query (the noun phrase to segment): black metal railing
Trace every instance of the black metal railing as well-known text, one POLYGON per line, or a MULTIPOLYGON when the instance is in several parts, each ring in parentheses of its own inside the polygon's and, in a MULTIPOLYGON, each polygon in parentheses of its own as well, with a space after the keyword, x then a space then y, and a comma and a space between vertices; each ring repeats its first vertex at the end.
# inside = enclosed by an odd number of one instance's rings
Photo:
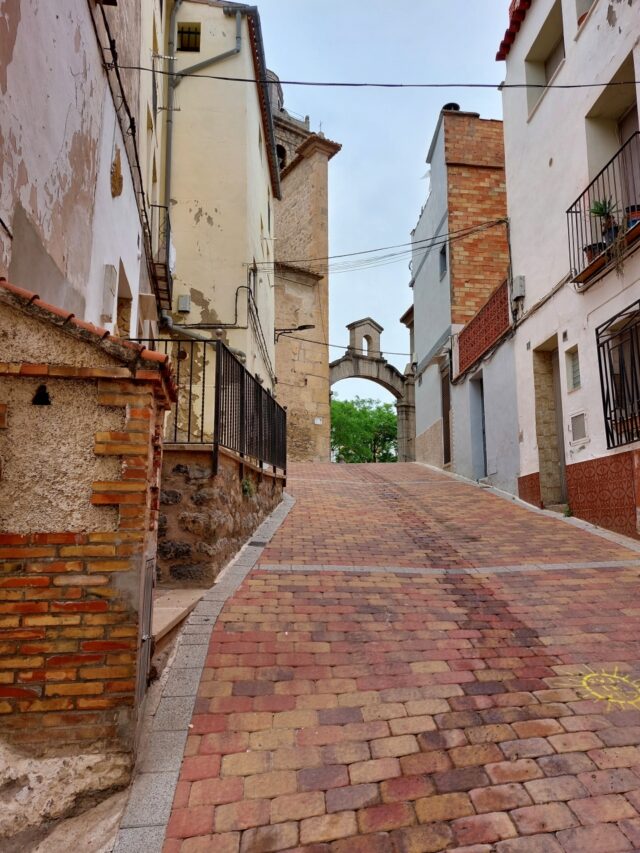
POLYGON ((176 444, 212 446, 217 460, 218 447, 222 447, 237 453, 242 458, 286 471, 287 442, 286 429, 286 412, 225 345, 222 341, 204 341, 185 338, 137 340, 151 349, 170 355, 178 394, 178 398, 165 426, 165 441, 176 444))
POLYGON ((639 300, 597 328, 596 333, 601 387, 607 443, 607 448, 615 448, 640 440, 640 300, 639 300))
POLYGON ((153 260, 155 290, 162 308, 171 310, 173 281, 171 268, 173 261, 172 256, 171 225, 169 211, 166 205, 150 204, 152 211, 152 226, 157 237, 157 243, 154 247, 153 260))
POLYGON ((630 138, 611 159, 567 211, 570 262, 574 281, 583 284, 607 266, 612 265, 629 251, 633 243, 640 238, 640 133, 636 132, 630 138))

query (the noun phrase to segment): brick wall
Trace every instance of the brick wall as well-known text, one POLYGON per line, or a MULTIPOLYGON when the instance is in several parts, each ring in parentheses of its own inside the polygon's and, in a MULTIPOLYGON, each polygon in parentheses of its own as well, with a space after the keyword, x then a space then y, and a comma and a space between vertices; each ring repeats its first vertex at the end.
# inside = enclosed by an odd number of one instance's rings
MULTIPOLYGON (((506 195, 504 171, 504 151, 502 122, 482 119, 472 115, 448 112, 444 114, 445 130, 445 157, 447 166, 448 218, 449 231, 453 232, 486 222, 506 217, 506 195)), ((465 323, 473 317, 508 274, 508 245, 505 225, 500 224, 481 232, 448 243, 451 285, 452 321, 455 325, 465 323)))
MULTIPOLYGON (((157 469, 159 461, 159 419, 151 389, 143 384, 98 379, 98 405, 127 409, 123 432, 99 432, 94 435, 93 453, 122 460, 121 479, 94 482, 89 500, 93 505, 118 507, 118 529, 83 533, 66 531, 0 534, 0 625, 3 634, 0 649, 0 732, 10 740, 32 747, 81 743, 94 749, 105 743, 129 745, 133 736, 136 665, 139 632, 138 591, 141 564, 149 550, 148 531, 155 529, 157 510, 157 469)), ((97 371, 79 368, 88 382, 97 371)))
POLYGON ((509 311, 509 293, 508 282, 505 282, 497 288, 477 314, 467 324, 458 337, 458 369, 461 374, 486 352, 500 337, 509 327, 510 320, 509 311))
POLYGON ((0 736, 30 751, 73 750, 131 750, 136 731, 136 696, 144 693, 147 673, 138 667, 138 654, 142 641, 141 594, 144 572, 154 567, 164 412, 176 395, 164 357, 119 340, 40 301, 36 295, 4 284, 0 288, 0 326, 3 330, 3 361, 0 365, 0 403, 5 411, 0 427, 0 506, 14 498, 15 511, 0 537, 0 736), (36 405, 37 390, 48 402, 36 405), (23 494, 16 498, 16 484, 23 494))

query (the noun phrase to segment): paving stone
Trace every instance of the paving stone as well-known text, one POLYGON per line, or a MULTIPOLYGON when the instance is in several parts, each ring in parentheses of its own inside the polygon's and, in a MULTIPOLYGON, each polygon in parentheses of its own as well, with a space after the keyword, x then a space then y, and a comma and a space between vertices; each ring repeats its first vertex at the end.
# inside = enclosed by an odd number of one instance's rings
MULTIPOLYGON (((631 667, 640 619, 632 604, 640 589, 638 552, 555 518, 537 513, 421 465, 390 466, 291 466, 290 485, 299 499, 282 526, 290 500, 253 534, 267 547, 248 546, 192 613, 158 712, 161 725, 188 727, 179 703, 198 691, 174 806, 173 831, 199 831, 176 849, 169 837, 164 853, 202 853, 222 843, 221 853, 270 853, 281 850, 310 853, 505 853, 612 852, 631 848, 638 836, 640 712, 607 712, 600 702, 581 698, 579 680, 585 668, 631 667)), ((167 741, 167 762, 176 768, 178 748, 167 741)), ((167 808, 144 818, 164 827, 167 808)), ((158 747, 146 767, 165 767, 158 747)))

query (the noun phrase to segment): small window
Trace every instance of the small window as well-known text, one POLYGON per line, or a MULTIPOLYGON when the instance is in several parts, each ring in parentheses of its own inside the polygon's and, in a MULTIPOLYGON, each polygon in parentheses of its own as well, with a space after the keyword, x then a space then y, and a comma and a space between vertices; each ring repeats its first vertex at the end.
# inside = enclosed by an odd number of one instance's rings
POLYGON ((569 391, 573 391, 581 387, 580 364, 579 359, 578 348, 576 346, 566 352, 567 380, 567 386, 569 391))
POLYGON ((446 243, 442 246, 439 255, 439 264, 440 278, 442 279, 445 275, 447 271, 447 248, 446 243))
POLYGON ((191 52, 200 52, 200 47, 201 23, 190 23, 182 22, 178 24, 178 51, 191 52))
POLYGON ((282 170, 286 167, 287 161, 287 155, 286 150, 284 146, 279 143, 276 147, 276 151, 280 170, 282 170))
POLYGON ((586 416, 584 412, 571 416, 571 444, 583 441, 587 438, 586 420, 586 416))

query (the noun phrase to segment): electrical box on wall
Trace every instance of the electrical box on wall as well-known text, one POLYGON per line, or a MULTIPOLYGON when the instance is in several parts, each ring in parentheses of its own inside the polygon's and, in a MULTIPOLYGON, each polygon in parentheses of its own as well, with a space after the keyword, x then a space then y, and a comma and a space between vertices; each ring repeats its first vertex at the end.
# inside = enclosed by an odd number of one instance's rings
POLYGON ((191 309, 191 302, 190 295, 187 294, 178 296, 177 306, 178 313, 189 313, 191 309))

